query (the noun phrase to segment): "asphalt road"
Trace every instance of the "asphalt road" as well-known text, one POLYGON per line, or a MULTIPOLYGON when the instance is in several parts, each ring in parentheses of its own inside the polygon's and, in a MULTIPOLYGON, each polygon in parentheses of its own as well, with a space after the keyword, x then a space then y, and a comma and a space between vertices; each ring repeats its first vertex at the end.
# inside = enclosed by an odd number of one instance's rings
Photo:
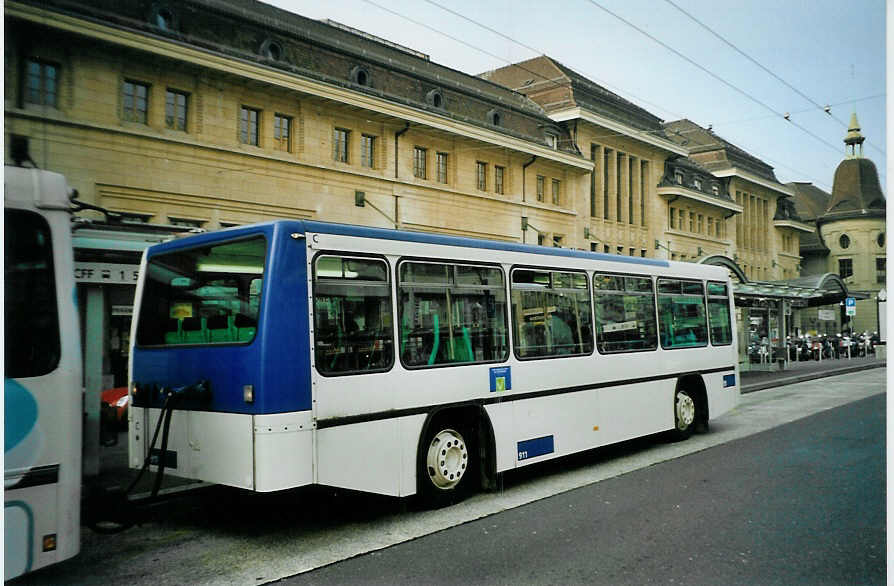
POLYGON ((883 501, 885 369, 881 368, 745 394, 738 409, 711 423, 711 432, 672 444, 654 436, 508 472, 500 491, 474 495, 461 504, 435 511, 420 511, 398 499, 318 487, 262 495, 219 486, 185 494, 141 511, 138 525, 120 534, 105 535, 83 528, 81 554, 70 560, 34 573, 14 584, 163 586, 169 584, 266 584, 289 576, 294 583, 625 583, 798 583, 880 582, 884 565, 883 501), (540 509, 564 502, 555 510, 540 509))
POLYGON ((282 581, 286 585, 320 584, 655 584, 885 584, 885 395, 876 395, 793 423, 536 502, 282 581))

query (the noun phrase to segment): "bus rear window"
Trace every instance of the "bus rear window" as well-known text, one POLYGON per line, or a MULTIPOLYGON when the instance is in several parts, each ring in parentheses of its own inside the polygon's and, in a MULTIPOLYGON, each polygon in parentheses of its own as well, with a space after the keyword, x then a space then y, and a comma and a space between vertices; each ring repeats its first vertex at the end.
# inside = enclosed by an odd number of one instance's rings
POLYGON ((148 262, 137 333, 137 343, 142 346, 247 343, 254 339, 257 329, 266 253, 266 241, 262 236, 157 255, 148 262))

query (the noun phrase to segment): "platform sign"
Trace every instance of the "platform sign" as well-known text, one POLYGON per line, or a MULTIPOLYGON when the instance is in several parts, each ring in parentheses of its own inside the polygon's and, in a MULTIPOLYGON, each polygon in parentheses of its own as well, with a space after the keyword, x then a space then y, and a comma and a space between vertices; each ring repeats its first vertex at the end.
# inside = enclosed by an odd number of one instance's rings
POLYGON ((856 299, 852 297, 847 297, 845 300, 846 316, 856 316, 856 299))

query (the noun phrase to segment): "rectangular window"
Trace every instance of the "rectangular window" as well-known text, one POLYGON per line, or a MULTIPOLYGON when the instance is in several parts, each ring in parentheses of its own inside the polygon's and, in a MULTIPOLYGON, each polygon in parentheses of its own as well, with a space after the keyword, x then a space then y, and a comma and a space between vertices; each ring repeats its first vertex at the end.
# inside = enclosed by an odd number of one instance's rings
POLYGON ((699 234, 703 233, 703 216, 702 214, 698 214, 697 219, 697 231, 699 234))
POLYGON ((361 166, 366 168, 373 169, 375 166, 375 136, 364 134, 361 137, 361 166))
POLYGON ((877 282, 882 284, 886 283, 886 257, 876 257, 876 264, 877 282))
POLYGON ((388 370, 393 363, 393 325, 389 271, 387 263, 380 259, 327 255, 322 255, 316 258, 314 269, 314 337, 315 343, 314 358, 317 370, 325 375, 353 374, 388 370))
MULTIPOLYGON (((61 348, 56 285, 54 267, 52 234, 48 222, 36 212, 6 208, 4 216, 5 264, 4 268, 5 346, 4 370, 6 378, 32 377, 48 374, 58 366, 61 355, 61 348)), ((7 417, 14 417, 7 402, 7 417)))
POLYGON ((603 159, 603 184, 602 188, 603 204, 603 218, 607 220, 609 219, 609 180, 610 179, 609 172, 611 156, 613 152, 612 149, 604 148, 603 159))
POLYGON ((149 85, 132 81, 124 81, 122 90, 123 94, 122 98, 123 118, 126 121, 147 124, 148 120, 148 95, 149 85))
POLYGON ((537 201, 544 201, 544 184, 545 178, 541 175, 537 175, 536 180, 536 197, 537 201))
POLYGON ((641 161, 640 186, 640 196, 639 200, 640 206, 640 226, 646 226, 645 207, 645 201, 648 194, 647 192, 647 188, 649 176, 649 165, 648 161, 641 161))
POLYGON ((712 217, 708 217, 707 222, 707 235, 710 236, 715 236, 714 231, 714 220, 712 217))
POLYGON ((706 346, 708 337, 703 286, 702 282, 659 278, 658 283, 658 308, 661 344, 663 348, 667 349, 706 346))
POLYGON ((670 229, 676 229, 676 210, 674 207, 670 207, 669 210, 669 225, 670 229))
POLYGON ((695 213, 691 211, 689 213, 689 231, 694 233, 694 229, 695 213))
POLYGON ((622 201, 622 187, 623 183, 622 178, 622 163, 623 157, 622 153, 618 153, 616 157, 616 174, 615 178, 616 204, 616 220, 621 223, 622 219, 622 212, 623 208, 622 201))
POLYGON ((525 269, 515 269, 512 274, 512 299, 513 331, 516 342, 515 353, 519 359, 589 354, 593 351, 590 299, 587 275, 583 273, 561 272, 525 269))
POLYGON ((852 259, 846 258, 842 258, 838 260, 839 270, 839 274, 840 278, 844 279, 853 276, 853 263, 852 259))
POLYGON ((58 99, 58 86, 59 66, 32 59, 26 59, 25 68, 24 102, 44 106, 57 107, 58 99))
POLYGON ((186 131, 187 117, 187 102, 188 98, 187 94, 179 91, 168 89, 166 92, 165 115, 165 124, 167 128, 182 131, 186 131))
POLYGON ((504 194, 504 176, 505 168, 501 166, 495 166, 494 185, 494 189, 495 193, 500 194, 504 194))
POLYGON ((291 152, 291 142, 292 118, 279 114, 274 114, 274 149, 286 152, 291 152))
POLYGON ((506 304, 503 271, 498 267, 416 262, 402 262, 399 267, 400 280, 399 297, 400 356, 403 364, 409 367, 419 367, 505 361, 509 355, 506 319, 506 304))
POLYGON ((487 163, 482 162, 478 161, 480 162, 476 162, 477 178, 477 189, 482 191, 486 191, 487 187, 487 163))
POLYGON ((246 343, 254 339, 257 330, 267 244, 262 236, 237 241, 208 245, 187 250, 179 250, 154 256, 148 263, 144 296, 138 324, 137 343, 142 346, 175 345, 202 345, 220 343, 246 343))
POLYGON ((552 202, 555 206, 560 204, 560 180, 556 179, 552 179, 551 186, 552 184, 552 202))
POLYGON ((414 177, 422 179, 427 179, 427 149, 416 146, 414 150, 413 169, 414 177))
POLYGON ((339 128, 334 128, 333 137, 333 157, 336 162, 349 163, 349 146, 350 130, 339 128))
POLYGON ((437 178, 438 182, 446 184, 448 183, 448 165, 449 159, 447 153, 439 152, 437 154, 437 178))
POLYGON ((240 107, 240 143, 255 146, 259 146, 259 132, 260 110, 255 109, 244 106, 240 107))
POLYGON ((596 157, 598 150, 598 145, 592 144, 590 146, 590 158, 594 163, 594 168, 590 175, 590 217, 596 217, 596 211, 597 207, 596 202, 596 178, 597 166, 595 165, 596 157))
POLYGON ((564 236, 560 235, 553 235, 552 239, 553 241, 553 247, 556 247, 561 248, 563 245, 564 240, 564 236))
POLYGON ((593 277, 594 303, 596 330, 596 344, 600 353, 626 352, 644 350, 652 350, 657 348, 657 331, 654 294, 652 279, 648 277, 637 277, 596 273, 593 277))
POLYGON ((708 318, 712 345, 728 345, 732 343, 732 336, 728 289, 727 285, 723 283, 707 282, 707 291, 708 318))
POLYGON ((186 218, 168 217, 168 224, 174 226, 189 228, 201 228, 206 222, 202 220, 188 219, 186 218))

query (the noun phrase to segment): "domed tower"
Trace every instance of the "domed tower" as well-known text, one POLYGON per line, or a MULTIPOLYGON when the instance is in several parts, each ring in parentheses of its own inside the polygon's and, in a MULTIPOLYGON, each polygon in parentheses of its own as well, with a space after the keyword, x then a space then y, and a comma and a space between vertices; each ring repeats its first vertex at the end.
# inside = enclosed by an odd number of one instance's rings
POLYGON ((857 302, 857 313, 851 322, 854 331, 878 331, 877 294, 884 286, 886 269, 885 227, 886 201, 881 189, 876 167, 872 161, 863 157, 862 145, 864 140, 855 111, 851 117, 848 131, 844 140, 846 147, 846 157, 836 169, 831 197, 827 209, 817 220, 817 228, 821 239, 829 250, 827 270, 840 275, 847 285, 848 290, 867 294, 869 298, 857 302))

